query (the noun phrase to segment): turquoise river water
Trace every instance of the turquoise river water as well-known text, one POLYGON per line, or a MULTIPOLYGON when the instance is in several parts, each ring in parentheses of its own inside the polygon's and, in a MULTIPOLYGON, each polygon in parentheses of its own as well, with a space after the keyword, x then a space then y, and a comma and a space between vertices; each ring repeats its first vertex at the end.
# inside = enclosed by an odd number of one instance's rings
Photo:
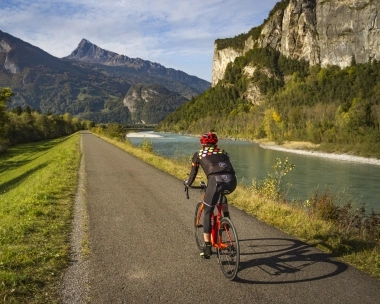
MULTIPOLYGON (((299 199, 304 200, 309 199, 316 190, 321 194, 327 189, 339 196, 344 203, 350 200, 358 204, 366 204, 368 210, 374 209, 376 212, 380 212, 380 166, 325 158, 260 148, 259 144, 248 142, 238 141, 220 140, 218 146, 226 150, 229 154, 238 177, 239 183, 251 185, 254 179, 261 180, 267 177, 268 173, 273 171, 273 166, 277 157, 283 160, 287 158, 291 164, 295 165, 294 170, 287 174, 284 179, 284 184, 291 184, 287 197, 291 199, 299 199)), ((200 148, 199 139, 179 134, 148 132, 145 138, 151 142, 156 153, 170 158, 182 155, 189 157, 200 148)), ((143 133, 138 137, 129 137, 133 145, 139 145, 144 137, 143 133)))

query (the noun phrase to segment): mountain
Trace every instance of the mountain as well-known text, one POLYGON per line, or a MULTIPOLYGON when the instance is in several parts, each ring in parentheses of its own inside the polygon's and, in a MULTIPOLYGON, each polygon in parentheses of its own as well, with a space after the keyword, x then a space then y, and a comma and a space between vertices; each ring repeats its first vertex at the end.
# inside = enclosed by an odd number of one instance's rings
POLYGON ((284 0, 277 3, 261 26, 251 29, 248 33, 239 35, 233 38, 221 39, 216 40, 214 46, 212 85, 216 85, 219 80, 223 79, 227 65, 256 47, 263 48, 272 47, 288 58, 307 61, 312 65, 318 64, 324 67, 330 65, 336 65, 342 68, 350 65, 353 59, 358 63, 364 63, 375 59, 380 60, 380 22, 379 18, 380 2, 371 0, 284 0))
MULTIPOLYGON (((59 59, 38 48, 6 33, 0 31, 0 87, 10 87, 15 94, 9 107, 15 107, 19 105, 23 107, 29 106, 44 113, 62 114, 66 112, 70 114, 99 122, 111 122, 132 123, 131 113, 122 101, 131 87, 140 84, 147 85, 156 84, 181 95, 186 99, 190 98, 199 94, 210 86, 208 82, 174 69, 168 69, 160 65, 139 59, 133 59, 100 49, 86 40, 82 40, 78 47, 69 57, 59 59), (100 54, 104 54, 105 58, 96 58, 100 54), (113 60, 120 57, 119 61, 113 60)), ((167 109, 173 109, 168 105, 167 109)))
POLYGON ((69 56, 62 58, 75 62, 90 65, 90 67, 104 69, 114 76, 128 79, 132 83, 150 84, 154 83, 162 85, 172 91, 177 92, 187 98, 195 97, 210 87, 210 83, 195 76, 189 75, 181 71, 165 67, 160 64, 137 58, 132 58, 109 51, 103 49, 83 38, 77 47, 69 56))
POLYGON ((214 130, 224 137, 243 138, 257 140, 265 139, 279 143, 286 141, 306 141, 323 146, 325 150, 359 155, 380 157, 380 43, 380 1, 366 0, 284 0, 277 3, 262 24, 232 38, 217 39, 214 44, 212 87, 170 114, 158 125, 157 130, 196 134, 200 134, 208 130, 214 130))
POLYGON ((70 62, 57 58, 38 48, 6 33, 0 31, 0 87, 10 87, 15 94, 11 107, 20 106, 24 107, 29 106, 44 113, 49 113, 61 114, 66 112, 74 115, 78 115, 84 112, 97 113, 107 109, 118 114, 118 118, 125 123, 129 120, 129 113, 123 109, 122 100, 131 85, 124 79, 112 77, 102 71, 97 71, 77 66, 70 62))
POLYGON ((130 88, 123 100, 124 106, 126 106, 131 114, 132 122, 137 123, 144 123, 149 122, 149 124, 157 124, 165 118, 167 114, 172 112, 183 104, 188 100, 179 94, 171 91, 162 86, 154 84, 150 85, 143 85, 139 84, 130 88))

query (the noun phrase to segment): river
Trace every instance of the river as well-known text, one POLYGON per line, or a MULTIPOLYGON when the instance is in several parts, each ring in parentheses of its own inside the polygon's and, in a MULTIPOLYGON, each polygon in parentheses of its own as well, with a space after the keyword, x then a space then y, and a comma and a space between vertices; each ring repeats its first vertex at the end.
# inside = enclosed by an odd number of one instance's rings
MULTIPOLYGON (((268 149, 264 149, 255 143, 239 141, 219 140, 218 146, 226 150, 229 154, 236 172, 239 182, 251 186, 254 179, 261 180, 268 176, 268 173, 273 172, 273 167, 276 158, 284 159, 288 158, 290 164, 294 164, 295 168, 284 177, 284 184, 291 184, 287 198, 304 200, 309 199, 316 190, 321 194, 327 189, 336 194, 344 204, 350 199, 357 204, 366 204, 368 210, 374 209, 376 212, 380 212, 380 166, 372 164, 366 164, 318 157, 268 149)), ((144 137, 152 143, 154 151, 158 154, 172 158, 182 155, 189 157, 200 148, 199 139, 192 137, 169 133, 148 132, 132 135, 129 139, 133 145, 139 145, 144 137)))

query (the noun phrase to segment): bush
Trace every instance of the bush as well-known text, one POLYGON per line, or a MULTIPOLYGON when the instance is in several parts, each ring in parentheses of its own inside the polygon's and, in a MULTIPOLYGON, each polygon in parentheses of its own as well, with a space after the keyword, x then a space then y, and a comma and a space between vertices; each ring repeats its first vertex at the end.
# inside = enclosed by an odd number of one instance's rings
POLYGON ((274 169, 274 173, 268 173, 268 177, 261 181, 253 180, 253 191, 254 193, 269 199, 272 199, 278 201, 286 201, 287 190, 283 188, 282 181, 283 177, 295 167, 293 164, 288 164, 288 158, 285 159, 283 163, 280 158, 276 158, 275 163, 272 167, 274 169))
POLYGON ((10 145, 9 142, 9 140, 0 138, 0 154, 6 152, 10 145))
POLYGON ((369 213, 368 213, 364 204, 362 204, 358 207, 350 200, 340 206, 339 199, 340 194, 335 194, 328 190, 324 190, 326 191, 320 196, 317 191, 314 193, 311 200, 307 200, 304 204, 308 211, 310 216, 332 222, 342 236, 346 239, 356 239, 373 242, 380 242, 380 214, 373 210, 369 213))
POLYGON ((148 152, 153 152, 153 143, 144 137, 142 141, 139 146, 143 151, 148 152))

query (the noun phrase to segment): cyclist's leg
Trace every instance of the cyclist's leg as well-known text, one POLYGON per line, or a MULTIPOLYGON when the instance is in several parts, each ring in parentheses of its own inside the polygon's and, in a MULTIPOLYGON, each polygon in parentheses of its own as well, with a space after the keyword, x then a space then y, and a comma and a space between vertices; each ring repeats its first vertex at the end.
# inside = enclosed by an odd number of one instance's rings
POLYGON ((211 223, 211 217, 214 210, 216 204, 219 198, 219 195, 217 191, 217 187, 216 183, 215 178, 211 176, 208 180, 208 183, 206 191, 203 202, 204 206, 204 235, 205 246, 203 251, 201 252, 201 256, 208 258, 212 255, 211 244, 211 232, 212 228, 211 223))
POLYGON ((211 240, 211 228, 212 230, 211 223, 211 216, 214 210, 214 206, 209 206, 207 203, 203 202, 204 206, 204 211, 203 209, 204 215, 204 219, 203 217, 204 223, 203 222, 204 234, 204 238, 205 242, 210 242, 211 240))
POLYGON ((208 183, 203 203, 204 205, 204 236, 205 242, 210 242, 211 238, 210 233, 211 235, 211 215, 214 210, 214 208, 219 199, 220 194, 217 191, 217 185, 216 181, 215 176, 210 176, 208 180, 208 183))
MULTIPOLYGON (((226 182, 220 183, 219 186, 218 191, 225 192, 223 191, 227 191, 227 193, 231 193, 235 190, 237 186, 237 182, 236 177, 235 175, 229 175, 228 177, 228 181, 226 182)), ((229 217, 229 213, 227 200, 226 195, 223 195, 222 198, 222 206, 223 216, 225 217, 229 217)))
POLYGON ((211 216, 214 211, 214 206, 210 206, 203 202, 204 206, 203 213, 204 211, 203 221, 204 219, 204 235, 203 233, 204 239, 204 247, 200 254, 203 258, 209 259, 212 254, 211 232, 212 229, 211 224, 211 216))

